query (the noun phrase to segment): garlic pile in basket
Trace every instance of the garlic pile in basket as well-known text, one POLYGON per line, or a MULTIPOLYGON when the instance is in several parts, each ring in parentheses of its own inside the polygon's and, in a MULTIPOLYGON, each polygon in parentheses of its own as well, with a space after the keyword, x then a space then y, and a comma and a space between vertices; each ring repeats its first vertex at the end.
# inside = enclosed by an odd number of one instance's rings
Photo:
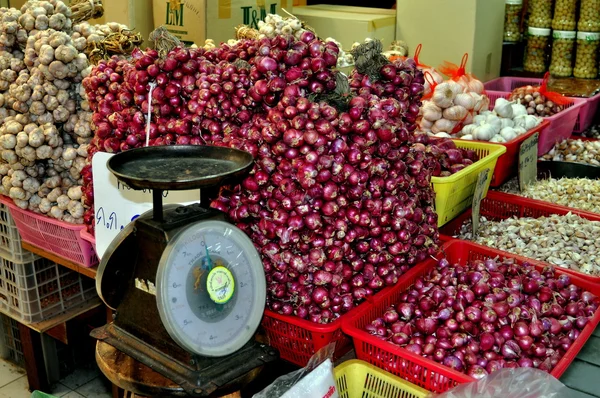
POLYGON ((472 123, 464 126, 461 131, 456 134, 456 138, 467 140, 472 140, 487 141, 495 143, 504 143, 512 140, 536 127, 542 122, 542 118, 532 115, 528 115, 526 109, 523 105, 510 102, 503 98, 497 98, 493 111, 484 111, 474 117, 472 123))
POLYGON ((478 94, 474 92, 465 92, 465 88, 454 80, 449 80, 436 85, 430 100, 424 100, 420 110, 420 118, 419 125, 420 129, 426 132, 431 132, 434 136, 448 138, 457 131, 459 131, 462 125, 471 124, 474 116, 480 112, 488 108, 489 100, 487 96, 478 94))

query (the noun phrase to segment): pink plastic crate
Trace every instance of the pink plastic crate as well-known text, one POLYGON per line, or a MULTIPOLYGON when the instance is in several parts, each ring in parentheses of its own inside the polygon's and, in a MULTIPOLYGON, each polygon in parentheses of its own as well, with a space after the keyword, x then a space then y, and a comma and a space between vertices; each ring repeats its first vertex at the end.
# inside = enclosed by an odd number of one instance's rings
MULTIPOLYGON (((494 92, 511 92, 516 88, 528 85, 536 86, 542 83, 543 79, 539 78, 507 77, 500 77, 484 83, 484 89, 494 92)), ((600 104, 600 93, 590 98, 583 98, 586 102, 581 108, 574 127, 573 128, 573 132, 580 133, 586 130, 593 124, 596 112, 600 104)))
POLYGON ((1 196, 0 202, 8 207, 23 241, 64 258, 84 267, 92 267, 98 263, 98 258, 92 245, 81 237, 81 230, 86 228, 86 226, 72 224, 56 220, 30 211, 24 210, 16 206, 11 199, 1 196))
MULTIPOLYGON (((586 104, 587 100, 579 98, 569 98, 574 102, 562 111, 552 116, 543 119, 550 121, 550 125, 540 133, 538 145, 538 153, 540 156, 550 151, 556 142, 561 141, 570 137, 572 133, 581 109, 586 104)), ((507 92, 486 91, 487 94, 490 99, 490 110, 492 109, 496 100, 501 97, 505 98, 511 93, 507 92)))
POLYGON ((87 228, 85 228, 80 231, 80 235, 82 239, 91 244, 95 254, 97 255, 95 240, 95 236, 88 232, 87 228))
POLYGON ((488 90, 492 91, 511 92, 516 88, 529 85, 535 86, 537 85, 541 85, 543 79, 539 78, 510 77, 509 77, 500 77, 484 83, 484 87, 487 92, 488 90))
POLYGON ((574 128, 573 132, 577 133, 581 133, 588 129, 594 122, 597 111, 600 104, 600 93, 592 97, 585 99, 586 102, 580 109, 578 118, 574 128))

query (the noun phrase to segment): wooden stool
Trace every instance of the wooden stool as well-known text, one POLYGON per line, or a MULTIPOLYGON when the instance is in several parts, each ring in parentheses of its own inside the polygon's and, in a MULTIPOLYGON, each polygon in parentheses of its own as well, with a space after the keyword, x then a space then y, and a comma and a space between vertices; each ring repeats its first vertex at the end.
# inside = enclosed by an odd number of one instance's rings
MULTIPOLYGON (((181 387, 152 369, 104 342, 98 341, 96 347, 96 360, 100 369, 104 374, 113 384, 126 391, 125 398, 164 397, 184 397, 188 396, 181 387)), ((217 398, 241 398, 240 392, 236 392, 225 396, 220 396, 217 398)))

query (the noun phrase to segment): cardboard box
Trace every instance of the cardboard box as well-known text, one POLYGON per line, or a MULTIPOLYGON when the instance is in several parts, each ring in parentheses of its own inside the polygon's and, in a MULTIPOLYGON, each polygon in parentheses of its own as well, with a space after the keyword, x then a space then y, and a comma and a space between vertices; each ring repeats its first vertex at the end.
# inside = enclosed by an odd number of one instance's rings
POLYGON ((144 40, 142 48, 152 45, 148 41, 148 37, 150 33, 154 28, 151 2, 147 0, 103 0, 104 14, 100 19, 90 21, 90 23, 96 23, 117 22, 126 25, 135 31, 140 32, 144 40))
POLYGON ((422 51, 420 57, 420 61, 427 65, 438 67, 444 60, 459 64, 464 53, 468 53, 469 57, 466 69, 468 73, 473 73, 479 80, 486 81, 499 76, 502 53, 505 1, 500 0, 397 0, 397 28, 396 35, 397 39, 407 41, 411 55, 418 44, 422 44, 422 51))
POLYGON ((268 13, 278 14, 282 15, 281 9, 291 10, 293 0, 153 0, 154 27, 163 25, 173 34, 188 44, 195 43, 200 46, 209 38, 217 43, 224 42, 235 37, 235 27, 241 24, 256 28, 259 21, 264 19, 268 13))
POLYGON ((354 42, 363 42, 365 38, 381 39, 385 47, 390 45, 395 39, 395 15, 387 10, 383 12, 372 11, 378 9, 371 9, 359 7, 331 6, 314 5, 316 6, 299 7, 295 7, 293 12, 295 16, 304 21, 316 31, 321 38, 331 37, 340 42, 344 49, 349 49, 354 42))
POLYGON ((337 11, 354 13, 365 14, 390 15, 396 17, 396 9, 373 8, 367 7, 348 6, 325 4, 319 4, 317 5, 310 6, 311 8, 320 9, 331 11, 337 11))

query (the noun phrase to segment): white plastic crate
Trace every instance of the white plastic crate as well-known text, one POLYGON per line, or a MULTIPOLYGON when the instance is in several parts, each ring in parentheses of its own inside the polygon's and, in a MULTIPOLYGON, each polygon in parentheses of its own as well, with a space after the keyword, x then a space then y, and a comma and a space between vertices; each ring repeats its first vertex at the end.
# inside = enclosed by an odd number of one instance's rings
POLYGON ((34 261, 37 257, 36 255, 22 248, 21 243, 21 238, 15 223, 8 209, 5 205, 0 203, 0 257, 1 257, 16 263, 22 263, 34 261))
POLYGON ((56 264, 44 258, 39 258, 33 261, 21 264, 0 258, 0 303, 4 309, 17 318, 27 323, 41 321, 97 296, 94 280, 83 277, 79 274, 56 264))

